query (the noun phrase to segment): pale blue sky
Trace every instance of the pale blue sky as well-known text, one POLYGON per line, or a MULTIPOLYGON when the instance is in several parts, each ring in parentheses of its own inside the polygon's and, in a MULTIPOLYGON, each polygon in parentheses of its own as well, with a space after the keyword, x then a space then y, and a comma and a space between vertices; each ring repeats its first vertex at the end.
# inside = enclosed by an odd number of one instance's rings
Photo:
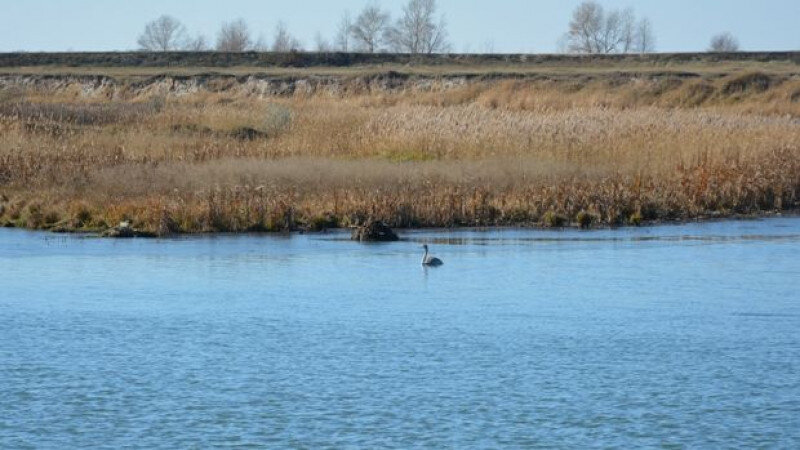
MULTIPOLYGON (((213 41, 221 21, 244 17, 256 35, 262 34, 269 40, 278 21, 282 20, 307 47, 313 46, 315 32, 332 37, 341 12, 348 9, 355 14, 367 0, 7 0, 0 0, 0 51, 129 50, 135 48, 136 39, 146 22, 162 14, 170 14, 181 20, 193 34, 203 33, 213 41)), ((658 51, 693 51, 705 49, 711 36, 717 32, 730 31, 738 37, 744 50, 800 50, 800 0, 599 0, 607 8, 634 7, 638 14, 649 17, 655 28, 658 51)), ((581 0, 439 0, 441 12, 446 15, 454 51, 484 51, 491 41, 496 52, 553 52, 566 28, 571 12, 581 0)), ((404 0, 384 0, 379 3, 396 16, 404 0)))

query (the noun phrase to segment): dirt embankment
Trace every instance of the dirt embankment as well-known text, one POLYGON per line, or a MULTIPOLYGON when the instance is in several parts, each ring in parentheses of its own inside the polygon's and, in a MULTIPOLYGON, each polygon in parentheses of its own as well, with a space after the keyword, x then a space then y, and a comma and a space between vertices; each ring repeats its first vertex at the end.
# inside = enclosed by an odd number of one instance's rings
MULTIPOLYGON (((788 81, 793 85, 800 79, 800 75, 775 74, 766 72, 747 72, 711 76, 688 72, 618 72, 598 74, 529 74, 507 73, 471 74, 411 74, 393 71, 357 75, 310 75, 294 76, 261 74, 243 75, 207 74, 182 76, 166 75, 126 77, 68 74, 62 75, 0 74, 0 95, 8 97, 18 93, 58 94, 78 99, 93 100, 131 100, 156 97, 173 98, 205 93, 222 93, 235 97, 258 98, 327 95, 335 97, 353 95, 443 92, 472 85, 490 86, 502 82, 528 82, 545 84, 568 93, 587 86, 614 94, 623 92, 636 93, 644 88, 647 94, 664 94, 671 91, 686 90, 693 96, 701 95, 703 101, 731 97, 738 101, 745 94, 761 94, 788 81)), ((789 103, 800 101, 800 93, 793 90, 790 94, 789 103)))
POLYGON ((52 93, 69 93, 88 98, 128 99, 150 94, 173 96, 206 92, 221 92, 258 97, 324 93, 337 94, 432 91, 443 90, 477 82, 510 80, 557 81, 575 85, 603 82, 610 88, 634 82, 654 82, 699 79, 712 82, 739 74, 757 72, 766 74, 770 87, 785 79, 800 79, 800 52, 716 53, 689 53, 634 55, 537 55, 515 54, 488 55, 458 54, 416 56, 401 54, 313 53, 256 53, 177 52, 159 53, 133 52, 105 53, 0 53, 0 93, 18 90, 52 93))
POLYGON ((150 95, 179 96, 204 92, 238 94, 251 97, 285 96, 326 93, 334 95, 353 93, 393 92, 404 90, 417 90, 422 91, 443 90, 464 85, 477 76, 414 76, 389 71, 385 73, 355 76, 317 75, 299 77, 295 76, 280 76, 258 75, 237 76, 212 74, 184 76, 161 75, 123 79, 104 75, 32 75, 12 74, 0 75, 0 91, 19 91, 47 93, 70 93, 86 98, 127 99, 150 95))

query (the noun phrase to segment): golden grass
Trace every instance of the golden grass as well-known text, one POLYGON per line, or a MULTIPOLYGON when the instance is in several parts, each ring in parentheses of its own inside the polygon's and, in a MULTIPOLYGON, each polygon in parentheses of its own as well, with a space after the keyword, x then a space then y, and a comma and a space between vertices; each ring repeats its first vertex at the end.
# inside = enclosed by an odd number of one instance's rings
POLYGON ((396 226, 519 225, 612 225, 789 210, 800 205, 800 79, 744 71, 721 78, 684 79, 658 78, 473 82, 460 86, 338 93, 323 92, 264 98, 243 93, 235 87, 170 97, 140 91, 124 99, 84 98, 71 92, 28 92, 0 99, 0 224, 61 230, 102 229, 127 219, 143 230, 192 232, 281 230, 321 224, 347 226, 373 216, 396 226))

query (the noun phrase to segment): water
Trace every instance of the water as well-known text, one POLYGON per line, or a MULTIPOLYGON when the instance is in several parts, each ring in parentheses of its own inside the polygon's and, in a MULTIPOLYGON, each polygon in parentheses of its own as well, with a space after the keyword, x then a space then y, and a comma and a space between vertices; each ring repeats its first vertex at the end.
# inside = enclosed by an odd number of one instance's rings
POLYGON ((0 229, 0 447, 210 447, 214 446, 331 447, 473 447, 587 446, 794 447, 800 446, 800 218, 789 218, 587 232, 500 231, 406 232, 407 241, 382 245, 353 244, 340 234, 283 237, 237 236, 118 241, 0 229), (419 263, 423 241, 446 262, 442 268, 424 270, 419 263))

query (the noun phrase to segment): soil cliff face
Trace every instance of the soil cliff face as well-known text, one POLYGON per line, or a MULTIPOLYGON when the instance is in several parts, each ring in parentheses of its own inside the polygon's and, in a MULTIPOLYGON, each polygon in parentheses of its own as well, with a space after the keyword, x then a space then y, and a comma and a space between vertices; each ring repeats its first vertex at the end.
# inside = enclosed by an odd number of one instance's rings
POLYGON ((76 97, 123 100, 147 96, 178 96, 207 92, 223 92, 227 94, 257 97, 327 94, 335 95, 446 90, 472 83, 509 80, 560 81, 576 86, 599 80, 611 87, 644 80, 659 82, 701 78, 711 82, 731 76, 736 72, 764 72, 781 80, 800 77, 800 52, 635 54, 617 55, 471 55, 467 54, 433 55, 316 53, 267 53, 249 52, 232 54, 211 52, 113 52, 109 53, 0 53, 0 92, 29 91, 72 94, 76 97))
POLYGON ((411 76, 404 74, 389 72, 387 73, 359 76, 315 76, 297 77, 254 75, 245 76, 215 75, 169 76, 165 75, 122 80, 110 76, 96 75, 0 75, 0 91, 12 91, 17 90, 50 93, 70 93, 86 98, 127 99, 144 96, 179 96, 207 92, 223 92, 251 97, 261 97, 324 94, 338 95, 353 93, 444 90, 464 85, 476 77, 462 76, 411 76))

